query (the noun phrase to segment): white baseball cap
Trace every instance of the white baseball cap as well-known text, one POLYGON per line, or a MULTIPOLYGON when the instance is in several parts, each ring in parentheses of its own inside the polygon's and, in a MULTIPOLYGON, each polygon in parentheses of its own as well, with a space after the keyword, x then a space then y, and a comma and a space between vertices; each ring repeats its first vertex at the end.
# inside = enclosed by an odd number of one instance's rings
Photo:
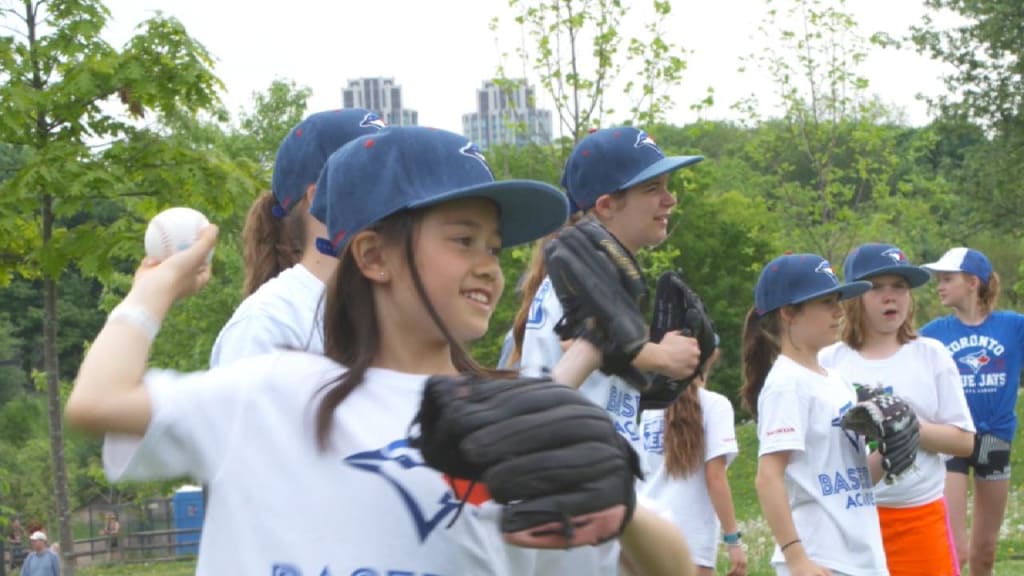
POLYGON ((987 257, 979 251, 963 247, 957 247, 947 251, 938 261, 921 266, 935 272, 965 272, 976 276, 986 284, 990 279, 993 271, 991 263, 987 257))
POLYGON ((32 541, 38 540, 47 541, 48 539, 45 533, 41 531, 37 531, 31 534, 30 539, 32 541))

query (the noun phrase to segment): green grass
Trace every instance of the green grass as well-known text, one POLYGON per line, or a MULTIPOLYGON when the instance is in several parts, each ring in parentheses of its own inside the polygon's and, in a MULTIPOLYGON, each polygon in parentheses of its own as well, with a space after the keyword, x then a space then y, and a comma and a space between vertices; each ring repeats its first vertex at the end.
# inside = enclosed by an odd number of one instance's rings
POLYGON ((195 557, 188 557, 184 559, 172 561, 116 564, 106 564, 81 568, 76 572, 80 576, 191 576, 195 573, 196 565, 195 557))

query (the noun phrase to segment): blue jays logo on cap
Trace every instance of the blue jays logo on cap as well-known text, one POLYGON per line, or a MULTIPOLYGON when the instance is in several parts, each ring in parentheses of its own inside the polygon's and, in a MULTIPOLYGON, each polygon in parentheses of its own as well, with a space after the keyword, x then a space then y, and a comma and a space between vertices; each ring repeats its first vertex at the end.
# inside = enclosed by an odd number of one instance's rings
POLYGON ((485 157, 475 142, 468 142, 458 150, 459 152, 464 155, 478 160, 489 172, 493 173, 485 157))
POLYGON ((386 123, 383 120, 378 114, 372 112, 367 114, 366 114, 360 123, 360 127, 375 127, 378 129, 383 129, 387 127, 386 123))
POLYGON ((815 269, 816 272, 824 274, 828 276, 837 284, 839 283, 838 277, 835 273, 830 264, 827 260, 823 260, 823 261, 819 263, 815 269))
POLYGON ((896 263, 906 262, 907 261, 906 257, 900 249, 896 248, 892 248, 882 252, 882 255, 890 258, 896 263))
POLYGON ((639 148, 642 146, 648 146, 660 152, 662 151, 660 149, 654 140, 654 139, 649 136, 646 131, 640 130, 637 135, 634 147, 639 148))

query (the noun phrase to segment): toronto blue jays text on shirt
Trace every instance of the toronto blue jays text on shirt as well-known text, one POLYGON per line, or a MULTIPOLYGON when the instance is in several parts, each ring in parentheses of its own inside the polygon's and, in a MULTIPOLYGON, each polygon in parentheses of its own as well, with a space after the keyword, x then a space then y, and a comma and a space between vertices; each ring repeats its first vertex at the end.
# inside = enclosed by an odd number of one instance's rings
POLYGON ((1006 385, 1007 377, 1005 370, 1005 362, 1002 358, 1006 348, 996 339, 985 335, 972 334, 950 342, 947 347, 957 360, 961 373, 961 380, 965 394, 982 393, 994 391, 1006 385))

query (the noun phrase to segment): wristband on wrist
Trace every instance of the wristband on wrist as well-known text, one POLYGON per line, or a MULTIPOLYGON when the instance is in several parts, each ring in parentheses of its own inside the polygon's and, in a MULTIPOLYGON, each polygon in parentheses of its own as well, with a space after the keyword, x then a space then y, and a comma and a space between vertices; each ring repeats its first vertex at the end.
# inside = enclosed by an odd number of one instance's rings
POLYGON ((725 544, 732 545, 738 545, 742 537, 742 531, 737 531, 734 533, 729 533, 723 535, 722 539, 725 544))
POLYGON ((780 552, 784 552, 787 548, 802 541, 798 538, 797 538, 785 544, 780 547, 780 552))
POLYGON ((151 341, 155 339, 161 328, 161 322, 155 319, 144 307, 136 305, 126 305, 122 302, 112 310, 107 319, 107 323, 114 321, 118 321, 135 326, 143 331, 151 341))

